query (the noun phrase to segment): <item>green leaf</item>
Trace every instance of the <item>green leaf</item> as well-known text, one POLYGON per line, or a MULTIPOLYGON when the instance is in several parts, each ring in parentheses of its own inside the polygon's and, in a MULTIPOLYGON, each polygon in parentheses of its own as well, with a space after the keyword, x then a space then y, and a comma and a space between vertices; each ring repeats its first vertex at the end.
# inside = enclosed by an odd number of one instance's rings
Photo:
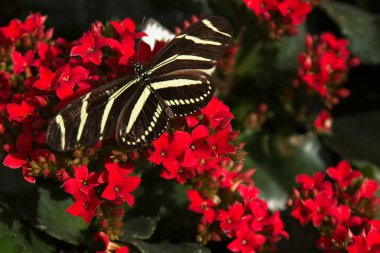
MULTIPOLYGON (((2 250, 3 244, 2 240, 7 241, 16 241, 11 244, 15 246, 19 244, 22 248, 21 252, 42 252, 47 253, 56 251, 55 247, 51 244, 52 238, 39 233, 32 228, 28 226, 28 224, 23 223, 15 216, 15 212, 3 205, 0 209, 0 237, 3 239, 0 239, 0 252, 9 252, 2 250)), ((18 246, 14 249, 18 249, 18 246)))
POLYGON ((88 228, 87 224, 79 217, 73 217, 64 210, 74 202, 69 196, 53 186, 53 190, 40 187, 29 192, 20 199, 17 209, 21 216, 32 224, 38 229, 55 238, 75 245, 83 244, 85 240, 85 235, 88 228))
POLYGON ((23 178, 21 169, 11 169, 2 165, 0 165, 0 191, 5 193, 18 194, 24 193, 34 187, 34 185, 30 183, 29 183, 23 178))
POLYGON ((275 63, 277 68, 281 70, 285 70, 296 71, 299 66, 298 60, 298 56, 301 52, 305 51, 305 44, 306 28, 306 24, 298 27, 299 33, 295 36, 285 36, 277 42, 278 51, 277 56, 277 60, 275 63))
POLYGON ((126 237, 130 237, 138 239, 148 239, 152 236, 155 231, 156 227, 156 222, 157 221, 152 218, 148 217, 133 217, 135 218, 126 217, 126 220, 124 221, 123 228, 123 236, 122 238, 126 237))
POLYGON ((342 153, 343 157, 347 157, 347 159, 356 160, 367 160, 379 166, 380 166, 379 146, 380 140, 380 112, 372 111, 374 112, 368 112, 347 116, 341 117, 334 119, 333 128, 333 134, 332 141, 342 153), (365 126, 365 129, 362 127, 365 126))
POLYGON ((379 48, 380 36, 380 16, 376 16, 369 13, 352 5, 340 2, 332 2, 321 5, 322 9, 338 24, 343 35, 344 35, 350 40, 350 47, 353 53, 361 58, 362 62, 366 64, 380 64, 380 52, 379 48))
POLYGON ((13 235, 7 235, 5 236, 1 236, 0 239, 0 252, 15 253, 19 253, 28 252, 26 248, 21 244, 20 245, 20 240, 17 236, 13 235))
POLYGON ((129 243, 136 247, 142 253, 196 253, 211 253, 211 251, 210 250, 195 243, 172 244, 152 244, 146 243, 142 241, 136 240, 130 240, 129 243))

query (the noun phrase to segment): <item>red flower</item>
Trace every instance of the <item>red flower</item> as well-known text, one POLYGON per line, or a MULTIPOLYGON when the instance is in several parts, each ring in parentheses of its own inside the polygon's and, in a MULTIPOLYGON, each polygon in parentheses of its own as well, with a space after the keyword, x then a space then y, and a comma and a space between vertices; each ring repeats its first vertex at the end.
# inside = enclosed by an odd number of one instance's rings
POLYGON ((219 131, 214 135, 207 138, 207 140, 211 149, 217 156, 222 155, 229 153, 231 153, 235 151, 235 147, 230 144, 229 143, 230 139, 229 135, 229 131, 230 130, 226 129, 225 130, 219 131))
POLYGON ((56 73, 58 85, 56 92, 57 95, 61 100, 73 95, 75 86, 77 85, 80 86, 88 86, 86 82, 84 81, 88 78, 89 74, 89 71, 83 67, 82 66, 72 67, 71 68, 69 64, 67 64, 57 69, 56 73))
POLYGON ((119 48, 120 54, 119 64, 123 65, 127 65, 129 62, 130 57, 135 54, 134 45, 135 45, 135 41, 133 37, 127 36, 122 39, 121 43, 119 48))
POLYGON ((25 101, 22 101, 21 105, 20 105, 16 103, 11 103, 7 104, 6 108, 9 115, 9 121, 15 121, 20 122, 26 117, 32 113, 33 113, 35 109, 36 108, 25 101))
POLYGON ((278 8, 281 13, 284 17, 288 17, 292 20, 292 24, 295 25, 299 25, 303 22, 307 15, 311 12, 312 8, 312 7, 309 2, 301 0, 286 0, 284 1, 278 5, 278 8))
POLYGON ((32 14, 27 17, 24 23, 24 27, 23 27, 25 32, 28 33, 34 32, 34 31, 39 28, 42 29, 45 27, 43 25, 47 18, 47 16, 41 16, 41 14, 39 13, 34 13, 36 14, 32 14))
POLYGON ((40 66, 39 71, 39 81, 38 79, 35 83, 34 81, 33 87, 34 87, 40 90, 45 91, 51 89, 52 83, 55 77, 55 73, 48 68, 44 66, 40 66))
POLYGON ((127 18, 120 22, 116 21, 111 21, 110 23, 111 25, 120 36, 124 37, 125 34, 130 35, 135 33, 136 26, 134 22, 134 21, 129 18, 127 18))
POLYGON ((343 188, 345 188, 349 185, 350 185, 353 180, 362 176, 361 172, 353 170, 352 169, 350 164, 346 161, 340 161, 336 168, 332 167, 328 168, 327 171, 328 175, 333 179, 338 182, 339 186, 343 188))
POLYGON ((86 223, 89 224, 95 214, 95 211, 100 204, 101 204, 101 200, 99 200, 96 196, 96 194, 94 188, 92 188, 87 195, 84 192, 80 191, 76 191, 73 196, 75 200, 75 202, 70 207, 65 210, 74 216, 81 216, 86 223))
POLYGON ((162 172, 161 176, 166 179, 171 179, 176 178, 178 172, 179 164, 176 158, 182 154, 185 150, 187 141, 183 141, 183 138, 188 139, 188 134, 180 131, 175 131, 173 138, 174 140, 169 143, 169 134, 166 132, 153 142, 153 146, 155 150, 149 158, 149 161, 157 165, 161 164, 167 169, 162 172))
POLYGON ((244 0, 244 2, 247 6, 248 7, 253 10, 256 15, 259 16, 263 15, 264 13, 268 13, 268 11, 274 10, 277 5, 279 4, 278 1, 279 0, 244 0))
POLYGON ((14 42, 20 38, 22 34, 22 31, 23 25, 21 21, 17 19, 12 19, 14 20, 11 20, 8 26, 2 27, 1 26, 0 31, 4 36, 4 37, 12 42, 14 42))
POLYGON ((318 115, 314 122, 314 128, 319 132, 326 133, 330 132, 332 125, 332 118, 330 113, 326 110, 322 110, 318 115))
POLYGON ((229 207, 228 211, 223 210, 219 210, 216 217, 216 220, 220 221, 220 226, 223 231, 229 233, 233 231, 244 231, 248 229, 248 218, 250 218, 250 216, 243 216, 245 212, 245 208, 242 204, 237 202, 229 207))
POLYGON ((100 65, 102 57, 102 53, 99 48, 99 45, 96 44, 96 40, 94 36, 91 32, 85 32, 79 41, 80 41, 80 45, 76 46, 75 46, 71 49, 71 53, 70 56, 78 56, 82 57, 85 62, 91 62, 97 65, 100 65))
POLYGON ((215 97, 214 96, 205 108, 201 109, 201 113, 205 115, 209 122, 212 129, 216 129, 218 127, 221 129, 226 128, 234 117, 227 106, 222 102, 220 101, 215 97))
POLYGON ((324 182, 325 177, 325 173, 323 172, 317 172, 315 173, 314 173, 312 177, 311 177, 306 174, 299 174, 296 178, 296 182, 300 184, 302 190, 308 190, 319 189, 320 187, 324 182))
POLYGON ((71 178, 66 181, 63 185, 64 186, 64 190, 68 193, 74 195, 77 190, 81 191, 86 194, 89 194, 90 189, 98 185, 98 174, 94 172, 88 173, 88 169, 86 165, 81 165, 83 166, 75 166, 73 167, 74 171, 74 178, 71 178))
POLYGON ((211 208, 216 205, 215 204, 212 200, 206 198, 204 199, 202 198, 197 190, 188 190, 187 193, 189 199, 191 203, 188 209, 191 211, 198 213, 202 213, 208 223, 212 223, 214 219, 215 215, 215 211, 211 208))
POLYGON ((24 72, 26 69, 32 65, 34 58, 34 54, 35 54, 34 50, 28 50, 25 54, 25 56, 23 56, 20 52, 16 52, 18 51, 12 53, 13 69, 14 73, 17 74, 24 72))
POLYGON ((253 232, 248 230, 246 231, 238 231, 237 234, 237 238, 229 244, 228 244, 227 248, 233 252, 252 253, 254 253, 258 251, 265 242, 266 240, 265 236, 264 236, 260 234, 256 234, 253 232))
MULTIPOLYGON (((127 202, 129 206, 133 206, 134 202, 134 196, 130 193, 137 189, 141 181, 140 177, 134 176, 125 176, 130 173, 130 171, 123 169, 115 164, 106 164, 107 174, 107 180, 108 184, 102 194, 102 198, 113 201, 118 197, 122 197, 123 201, 127 202)), ((103 175, 106 173, 104 171, 103 175)))
POLYGON ((258 198, 260 191, 252 184, 247 185, 243 184, 238 187, 238 190, 237 190, 243 199, 244 200, 244 204, 247 205, 258 198))

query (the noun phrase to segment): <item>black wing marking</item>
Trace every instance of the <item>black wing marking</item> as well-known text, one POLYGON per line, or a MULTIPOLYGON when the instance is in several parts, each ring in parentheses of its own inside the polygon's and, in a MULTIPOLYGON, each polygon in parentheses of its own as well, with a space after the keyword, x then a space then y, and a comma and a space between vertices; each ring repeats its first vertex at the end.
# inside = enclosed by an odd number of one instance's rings
POLYGON ((215 91, 215 87, 212 83, 211 76, 200 71, 182 70, 184 71, 176 71, 169 74, 152 78, 150 85, 154 90, 170 108, 174 116, 184 116, 189 115, 198 111, 207 105, 215 91))
POLYGON ((229 21, 222 17, 212 16, 201 20, 193 24, 184 30, 171 41, 159 52, 155 56, 152 60, 147 72, 152 76, 160 75, 169 73, 173 71, 187 69, 208 70, 213 68, 218 60, 222 57, 225 51, 229 46, 232 40, 232 27, 229 21))
POLYGON ((119 117, 116 128, 116 138, 119 145, 126 148, 136 148, 144 146, 151 143, 155 139, 158 137, 168 128, 169 120, 173 115, 170 109, 152 89, 149 85, 141 85, 138 92, 139 96, 135 103, 130 103, 124 107, 119 117))
POLYGON ((116 127, 116 123, 125 101, 129 101, 133 102, 133 97, 135 97, 138 85, 136 85, 137 80, 130 80, 122 77, 98 88, 75 100, 70 104, 66 106, 53 118, 48 127, 47 132, 47 144, 52 148, 59 151, 65 151, 72 150, 83 145, 94 145, 99 141, 110 137, 113 133, 116 127))

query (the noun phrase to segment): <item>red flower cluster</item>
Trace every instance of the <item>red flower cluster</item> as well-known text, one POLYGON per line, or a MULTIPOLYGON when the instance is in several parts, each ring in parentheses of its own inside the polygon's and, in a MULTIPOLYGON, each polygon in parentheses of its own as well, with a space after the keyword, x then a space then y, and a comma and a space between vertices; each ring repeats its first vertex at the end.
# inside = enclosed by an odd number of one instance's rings
POLYGON ((305 20, 307 15, 312 11, 313 5, 317 5, 317 2, 308 0, 244 0, 244 3, 254 12, 261 22, 268 29, 270 37, 276 38, 280 37, 285 34, 294 35, 298 33, 297 26, 301 25, 305 20))
POLYGON ((254 185, 251 179, 254 170, 243 172, 241 162, 244 155, 241 144, 236 141, 238 133, 233 131, 230 122, 233 117, 228 107, 214 97, 210 102, 198 115, 187 117, 182 130, 176 130, 172 135, 165 133, 160 138, 153 142, 154 149, 149 160, 155 164, 164 166, 160 177, 175 180, 180 183, 190 183, 194 189, 187 192, 190 202, 189 210, 203 215, 198 228, 198 240, 204 242, 212 240, 217 241, 225 237, 234 239, 227 247, 234 252, 256 252, 264 248, 269 248, 282 237, 288 236, 283 229, 283 224, 278 212, 270 213, 267 204, 258 197, 259 191, 254 185))
MULTIPOLYGON (((67 178, 63 185, 66 192, 73 195, 75 203, 66 210, 74 216, 81 216, 89 224, 95 214, 96 210, 102 202, 97 196, 98 189, 95 187, 107 185, 100 196, 104 199, 119 207, 125 202, 132 207, 134 203, 134 198, 131 192, 135 190, 140 183, 140 178, 135 176, 128 175, 133 172, 133 168, 132 164, 122 164, 111 162, 105 164, 106 170, 101 173, 101 174, 93 172, 89 173, 87 166, 74 166, 74 178, 67 178)), ((107 228, 109 224, 105 227, 103 223, 103 228, 107 228)))
MULTIPOLYGON (((380 208, 380 198, 376 197, 375 194, 379 187, 378 183, 374 180, 363 177, 362 173, 352 169, 349 163, 345 161, 341 161, 336 168, 332 167, 327 169, 327 173, 321 172, 317 172, 311 177, 304 174, 297 176, 296 181, 300 186, 294 189, 292 197, 289 200, 289 206, 292 210, 292 216, 298 220, 303 225, 310 222, 318 229, 320 236, 317 242, 318 247, 326 252, 344 252, 341 250, 347 250, 347 245, 353 245, 349 247, 362 247, 369 234, 364 231, 368 225, 377 223, 374 220, 380 208), (363 233, 356 236, 360 231, 363 233)), ((355 251, 353 250, 349 252, 368 252, 366 251, 355 251)), ((372 241, 368 239, 368 243, 372 245, 372 241)))
POLYGON ((347 97, 350 93, 348 89, 342 87, 342 85, 345 81, 350 68, 358 66, 360 62, 359 58, 351 57, 348 48, 348 41, 345 39, 338 39, 331 33, 327 32, 318 37, 306 36, 306 52, 301 53, 298 58, 301 65, 298 71, 298 79, 294 82, 297 86, 301 83, 305 84, 312 90, 317 92, 322 98, 327 106, 331 107, 339 102, 340 99, 347 97))

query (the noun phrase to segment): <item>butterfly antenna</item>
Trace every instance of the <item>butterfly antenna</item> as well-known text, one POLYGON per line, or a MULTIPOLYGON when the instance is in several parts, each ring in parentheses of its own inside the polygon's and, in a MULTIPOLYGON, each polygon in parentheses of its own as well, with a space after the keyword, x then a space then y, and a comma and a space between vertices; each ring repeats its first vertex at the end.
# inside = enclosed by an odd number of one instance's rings
MULTIPOLYGON (((137 56, 136 60, 138 64, 139 62, 140 46, 141 45, 142 37, 139 38, 139 39, 137 51, 137 56)), ((141 32, 143 28, 144 27, 144 23, 146 19, 146 17, 143 17, 141 25, 141 32)))

